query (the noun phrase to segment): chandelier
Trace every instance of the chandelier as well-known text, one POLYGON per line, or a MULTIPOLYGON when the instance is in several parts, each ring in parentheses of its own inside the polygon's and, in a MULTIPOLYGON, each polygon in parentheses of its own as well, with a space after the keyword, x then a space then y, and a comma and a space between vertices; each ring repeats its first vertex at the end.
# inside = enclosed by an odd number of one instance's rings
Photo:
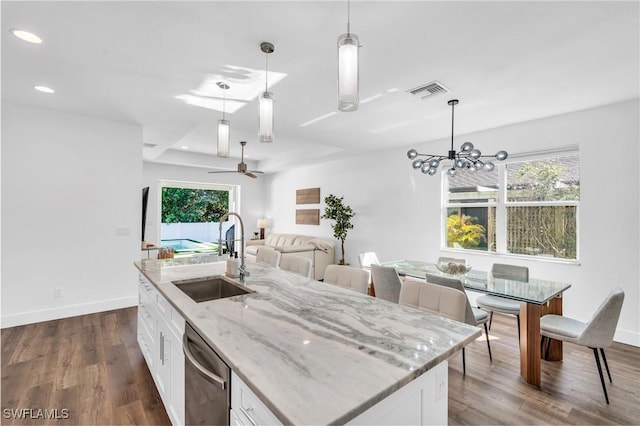
POLYGON ((482 158, 490 158, 502 161, 508 157, 508 153, 503 150, 498 151, 495 155, 482 155, 481 151, 475 147, 471 142, 464 142, 461 146, 459 153, 454 150, 454 108, 459 102, 456 98, 447 102, 452 108, 451 133, 451 148, 447 155, 425 154, 418 153, 416 149, 410 149, 407 153, 407 157, 412 161, 412 167, 417 170, 419 169, 422 173, 430 175, 435 175, 442 160, 452 160, 451 166, 447 171, 448 176, 454 176, 460 170, 466 170, 473 173, 480 171, 492 171, 496 165, 491 161, 483 161, 482 158), (426 157, 424 160, 417 157, 426 157))

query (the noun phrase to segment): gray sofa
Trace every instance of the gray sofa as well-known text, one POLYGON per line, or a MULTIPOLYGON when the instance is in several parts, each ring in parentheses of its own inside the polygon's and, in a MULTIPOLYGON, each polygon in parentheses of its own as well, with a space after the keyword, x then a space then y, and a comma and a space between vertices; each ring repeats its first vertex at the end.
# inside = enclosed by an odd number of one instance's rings
POLYGON ((323 279, 326 266, 334 263, 334 242, 327 239, 296 234, 283 234, 273 233, 268 235, 265 239, 246 241, 246 246, 245 253, 248 260, 254 261, 259 247, 264 246, 270 247, 280 252, 282 257, 291 256, 299 256, 307 258, 312 261, 312 277, 317 280, 323 279))

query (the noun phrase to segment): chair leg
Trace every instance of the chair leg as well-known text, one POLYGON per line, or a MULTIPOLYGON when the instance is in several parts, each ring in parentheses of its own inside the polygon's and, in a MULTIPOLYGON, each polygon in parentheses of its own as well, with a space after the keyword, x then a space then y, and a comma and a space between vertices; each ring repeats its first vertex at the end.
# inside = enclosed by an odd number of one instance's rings
POLYGON ((609 404, 609 400, 603 375, 600 361, 597 348, 592 348, 594 353, 599 374, 605 397, 606 403, 609 404))
POLYGON ((463 372, 463 376, 466 375, 466 360, 465 353, 465 349, 463 346, 462 350, 462 354, 463 372))
POLYGON ((600 348, 600 352, 603 359, 606 370, 610 381, 612 384, 612 379, 610 373, 610 372, 606 358, 605 353, 603 348, 600 348))
POLYGON ((520 319, 519 315, 516 315, 517 323, 518 336, 518 340, 520 340, 520 319))
POLYGON ((488 331, 487 323, 485 321, 484 326, 487 343, 490 360, 491 362, 492 360, 492 355, 491 351, 490 342, 488 331))
POLYGON ((491 329, 491 326, 494 312, 492 311, 490 311, 489 324, 488 328, 491 329))
POLYGON ((549 356, 551 343, 551 338, 547 337, 546 338, 546 347, 544 360, 549 360, 549 356))

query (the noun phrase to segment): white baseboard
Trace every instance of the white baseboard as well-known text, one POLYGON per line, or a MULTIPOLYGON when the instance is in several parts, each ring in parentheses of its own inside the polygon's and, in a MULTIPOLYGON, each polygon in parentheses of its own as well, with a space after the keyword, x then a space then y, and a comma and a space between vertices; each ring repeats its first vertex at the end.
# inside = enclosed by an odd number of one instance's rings
POLYGON ((614 341, 638 347, 640 347, 640 333, 630 330, 626 330, 618 328, 616 331, 614 338, 614 341))
POLYGON ((58 319, 100 312, 117 309, 134 306, 138 305, 138 299, 137 295, 130 296, 82 304, 71 305, 42 310, 32 311, 2 316, 0 320, 0 328, 5 328, 58 319))

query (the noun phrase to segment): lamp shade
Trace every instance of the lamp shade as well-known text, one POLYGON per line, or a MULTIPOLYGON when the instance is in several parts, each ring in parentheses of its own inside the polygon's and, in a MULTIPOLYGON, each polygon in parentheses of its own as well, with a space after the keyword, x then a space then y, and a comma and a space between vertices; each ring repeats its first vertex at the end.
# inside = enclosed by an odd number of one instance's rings
POLYGON ((267 219, 258 219, 257 224, 257 228, 261 229, 270 227, 269 226, 269 220, 267 219))
POLYGON ((266 91, 260 95, 259 102, 259 141, 263 143, 269 143, 273 142, 273 125, 274 121, 273 114, 273 93, 266 91))
POLYGON ((338 42, 338 109, 345 112, 357 110, 359 102, 358 94, 359 86, 359 75, 358 58, 359 40, 357 35, 349 33, 339 35, 338 42))
POLYGON ((225 158, 229 157, 230 141, 230 122, 227 120, 219 120, 218 123, 217 153, 218 158, 219 157, 225 158))

